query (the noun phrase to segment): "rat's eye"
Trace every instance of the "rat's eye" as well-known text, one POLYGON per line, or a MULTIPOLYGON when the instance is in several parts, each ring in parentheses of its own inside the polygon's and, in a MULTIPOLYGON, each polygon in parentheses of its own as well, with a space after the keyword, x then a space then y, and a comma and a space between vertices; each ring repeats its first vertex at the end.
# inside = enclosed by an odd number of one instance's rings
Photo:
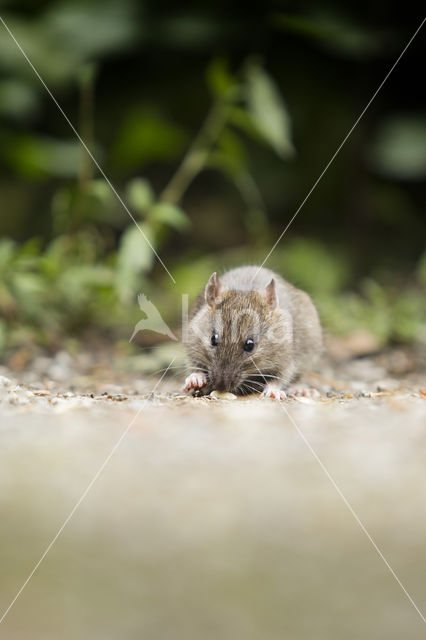
POLYGON ((250 339, 247 339, 244 345, 244 349, 246 352, 250 352, 252 351, 254 347, 254 343, 253 339, 249 338, 250 339))
POLYGON ((217 333, 213 333, 211 339, 211 345, 213 346, 217 346, 219 341, 219 337, 217 333))

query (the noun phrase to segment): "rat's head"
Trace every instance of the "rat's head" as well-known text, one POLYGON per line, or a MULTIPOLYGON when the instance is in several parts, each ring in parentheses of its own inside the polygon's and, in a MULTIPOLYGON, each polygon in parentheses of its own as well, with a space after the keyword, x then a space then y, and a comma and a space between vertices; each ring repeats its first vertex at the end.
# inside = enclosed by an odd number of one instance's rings
POLYGON ((272 382, 275 377, 280 375, 280 364, 290 352, 291 332, 291 322, 287 316, 279 307, 274 278, 263 291, 223 290, 215 272, 210 278, 205 289, 205 304, 193 319, 189 328, 188 351, 192 366, 201 369, 207 374, 209 391, 214 389, 242 394, 261 391, 267 382, 272 382))

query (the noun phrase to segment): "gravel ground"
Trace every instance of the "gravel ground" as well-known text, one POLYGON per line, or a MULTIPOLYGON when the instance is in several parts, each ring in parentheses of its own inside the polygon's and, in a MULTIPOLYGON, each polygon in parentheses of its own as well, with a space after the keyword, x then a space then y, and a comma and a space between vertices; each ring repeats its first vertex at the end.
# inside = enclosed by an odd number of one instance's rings
POLYGON ((108 360, 60 353, 53 358, 41 358, 19 372, 0 369, 0 618, 80 498, 84 498, 0 626, 0 636, 9 640, 92 639, 202 640, 349 639, 417 639, 425 636, 426 594, 426 429, 426 381, 415 355, 396 350, 386 354, 328 362, 306 381, 320 390, 320 398, 291 398, 282 403, 250 397, 231 401, 184 397, 180 390, 180 375, 164 379, 152 394, 159 376, 136 376, 108 360))

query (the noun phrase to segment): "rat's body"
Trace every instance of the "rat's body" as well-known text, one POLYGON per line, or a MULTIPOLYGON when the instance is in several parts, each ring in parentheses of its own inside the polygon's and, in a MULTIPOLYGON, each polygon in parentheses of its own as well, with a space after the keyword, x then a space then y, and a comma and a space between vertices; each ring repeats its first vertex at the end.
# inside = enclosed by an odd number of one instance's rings
POLYGON ((193 372, 186 380, 186 389, 208 393, 214 389, 242 394, 260 391, 264 396, 283 397, 290 382, 313 365, 322 351, 322 332, 318 314, 312 301, 306 293, 294 287, 269 269, 249 266, 234 269, 225 273, 219 279, 214 272, 209 281, 204 293, 197 301, 192 319, 189 324, 186 345, 189 363, 193 372))

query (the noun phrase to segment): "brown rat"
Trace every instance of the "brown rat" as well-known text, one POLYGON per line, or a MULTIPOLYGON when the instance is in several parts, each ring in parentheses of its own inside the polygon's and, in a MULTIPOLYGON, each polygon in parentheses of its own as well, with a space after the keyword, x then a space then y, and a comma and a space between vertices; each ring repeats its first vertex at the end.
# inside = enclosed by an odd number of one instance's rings
POLYGON ((207 394, 214 390, 229 391, 239 395, 256 392, 268 397, 285 397, 285 390, 292 380, 315 363, 322 351, 322 331, 317 311, 309 295, 294 287, 269 269, 252 266, 234 268, 219 277, 213 272, 202 295, 198 298, 188 329, 185 343, 191 372, 185 382, 185 389, 207 394))

